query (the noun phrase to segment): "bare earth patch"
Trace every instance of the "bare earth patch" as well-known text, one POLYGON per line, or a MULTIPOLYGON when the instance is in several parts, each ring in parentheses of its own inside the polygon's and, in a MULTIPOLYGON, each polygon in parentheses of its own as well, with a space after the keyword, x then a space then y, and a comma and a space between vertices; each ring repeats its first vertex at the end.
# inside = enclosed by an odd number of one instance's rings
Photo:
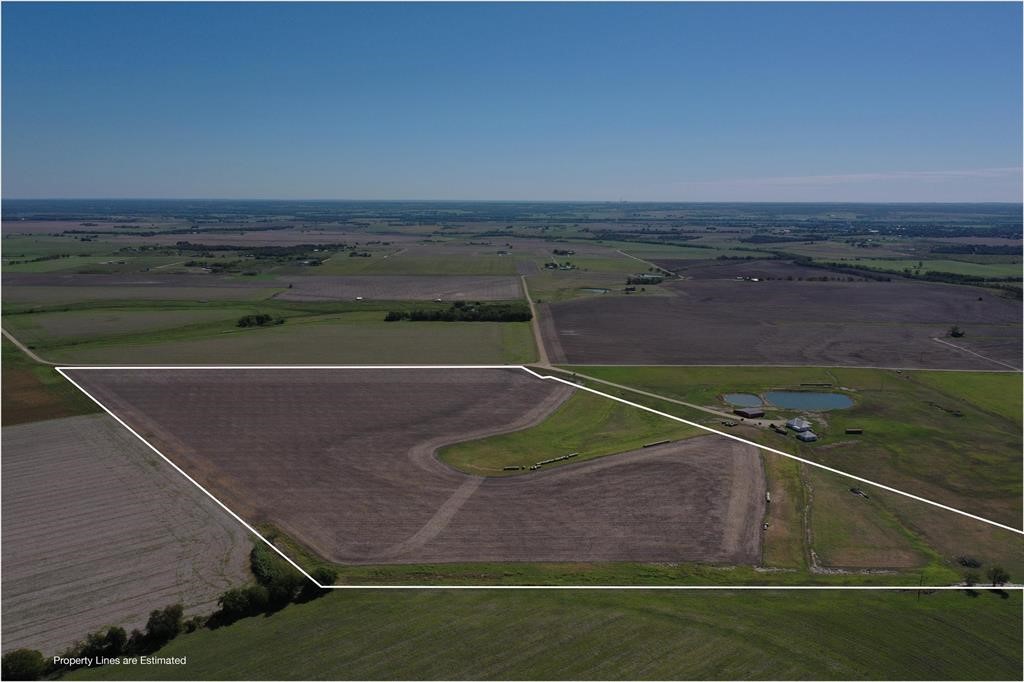
POLYGON ((325 370, 279 369, 275 370, 75 370, 71 376, 247 520, 272 523, 331 561, 354 564, 483 561, 701 561, 725 563, 758 561, 765 480, 755 449, 712 436, 510 478, 481 478, 460 473, 437 460, 436 451, 445 444, 528 427, 547 417, 573 390, 514 369, 476 370, 325 370))

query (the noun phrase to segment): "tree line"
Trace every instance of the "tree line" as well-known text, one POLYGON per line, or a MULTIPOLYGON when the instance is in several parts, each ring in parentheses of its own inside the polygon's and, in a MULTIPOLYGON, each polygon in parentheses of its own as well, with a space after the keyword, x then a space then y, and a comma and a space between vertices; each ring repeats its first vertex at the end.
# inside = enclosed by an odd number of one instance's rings
POLYGON ((405 320, 410 321, 451 321, 474 322, 516 322, 529 321, 533 318, 529 306, 525 303, 469 303, 461 301, 456 301, 446 309, 426 308, 403 311, 388 311, 385 317, 385 321, 393 322, 405 320))
MULTIPOLYGON (((38 650, 18 649, 4 654, 2 661, 2 680, 35 680, 69 671, 81 666, 76 660, 148 655, 154 653, 182 633, 190 633, 203 628, 214 629, 231 624, 242 618, 276 612, 291 603, 307 602, 326 594, 327 590, 319 588, 265 545, 259 542, 250 553, 250 568, 257 583, 245 587, 228 589, 218 600, 218 610, 210 616, 194 616, 185 620, 183 607, 180 603, 152 611, 143 630, 133 629, 129 635, 122 627, 108 627, 91 634, 58 656, 70 663, 56 665, 52 659, 47 660, 38 650)), ((310 574, 320 585, 332 585, 338 578, 335 570, 320 566, 310 574)))

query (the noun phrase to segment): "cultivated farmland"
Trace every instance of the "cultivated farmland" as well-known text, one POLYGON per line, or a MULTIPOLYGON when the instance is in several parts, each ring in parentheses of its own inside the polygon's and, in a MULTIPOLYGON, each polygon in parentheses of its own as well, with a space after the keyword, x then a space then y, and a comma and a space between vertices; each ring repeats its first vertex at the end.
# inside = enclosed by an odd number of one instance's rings
POLYGON ((278 299, 302 301, 335 300, 350 300, 360 297, 369 300, 431 300, 439 298, 445 300, 508 300, 521 298, 522 292, 518 278, 505 276, 474 276, 444 275, 405 276, 401 275, 385 276, 312 276, 292 277, 287 280, 291 287, 278 295, 278 299))
POLYGON ((755 563, 759 560, 764 481, 759 458, 751 447, 705 438, 664 445, 580 464, 508 478, 470 477, 447 466, 434 455, 443 445, 528 427, 543 419, 569 396, 572 389, 516 370, 74 370, 73 377, 245 518, 278 527, 329 561, 348 564, 486 561, 688 561, 755 563))
POLYGON ((545 326, 545 341, 551 361, 575 364, 763 364, 880 366, 918 368, 1007 369, 1006 364, 1018 367, 1021 334, 1020 304, 972 287, 912 282, 816 282, 778 281, 758 282, 714 279, 696 279, 660 285, 674 296, 590 298, 541 305, 541 314, 552 321, 545 326), (958 345, 974 336, 1016 339, 1017 352, 1012 354, 1012 343, 992 344, 990 360, 932 340, 944 337, 953 323, 967 329, 967 337, 953 340, 958 345))
POLYGON ((141 627, 150 610, 181 601, 189 612, 213 612, 217 597, 226 589, 246 580, 251 537, 241 525, 106 414, 57 419, 3 428, 3 650, 27 646, 54 654, 103 626, 141 627))

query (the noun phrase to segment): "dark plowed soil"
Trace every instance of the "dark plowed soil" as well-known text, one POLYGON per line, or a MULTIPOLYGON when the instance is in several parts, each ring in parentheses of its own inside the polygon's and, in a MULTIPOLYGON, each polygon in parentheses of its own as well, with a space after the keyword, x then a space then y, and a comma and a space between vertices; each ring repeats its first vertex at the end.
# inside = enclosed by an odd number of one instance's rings
POLYGON ((542 324, 552 362, 587 364, 794 364, 980 369, 1000 369, 1000 365, 933 341, 933 337, 944 338, 950 326, 957 323, 971 334, 972 325, 984 326, 985 335, 1016 339, 1015 344, 992 345, 992 358, 1019 366, 1021 303, 970 287, 918 282, 805 282, 780 280, 753 282, 730 279, 694 279, 663 284, 671 296, 595 298, 555 303, 542 312, 551 316, 551 324, 542 324))
POLYGON ((526 427, 541 420, 570 395, 571 389, 516 370, 317 370, 77 370, 72 376, 230 507, 251 521, 273 523, 329 559, 343 563, 403 563, 473 561, 599 561, 603 560, 757 562, 764 483, 759 458, 753 448, 714 438, 702 438, 511 478, 487 479, 465 475, 437 461, 436 450, 445 444, 526 427))
POLYGON ((747 277, 763 279, 810 278, 831 277, 846 277, 851 276, 826 269, 796 264, 791 261, 779 260, 653 260, 655 264, 677 273, 682 277, 696 279, 733 279, 747 277))
POLYGON ((411 276, 391 275, 387 276, 308 276, 283 278, 292 287, 275 297, 284 300, 312 301, 321 300, 351 300, 359 297, 369 300, 431 300, 439 298, 443 300, 510 300, 522 297, 519 277, 508 276, 411 276))
POLYGON ((279 282, 269 283, 265 281, 199 274, 156 274, 146 273, 122 274, 38 273, 3 273, 1 283, 5 286, 27 286, 110 287, 114 286, 131 287, 216 287, 243 288, 264 288, 287 285, 279 282))

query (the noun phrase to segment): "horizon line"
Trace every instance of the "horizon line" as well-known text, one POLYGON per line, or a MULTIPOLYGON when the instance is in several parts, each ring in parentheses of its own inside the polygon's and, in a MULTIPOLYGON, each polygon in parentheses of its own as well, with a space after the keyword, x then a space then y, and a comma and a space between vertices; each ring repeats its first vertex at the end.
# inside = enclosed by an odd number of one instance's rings
POLYGON ((839 200, 732 200, 662 199, 533 199, 523 198, 517 199, 397 198, 295 198, 273 197, 252 198, 238 197, 121 197, 113 196, 69 197, 2 197, 0 201, 240 201, 263 202, 362 202, 407 203, 421 202, 430 203, 532 203, 617 204, 802 204, 812 205, 843 204, 886 205, 1024 205, 1024 200, 980 200, 934 201, 917 200, 893 201, 839 200))

